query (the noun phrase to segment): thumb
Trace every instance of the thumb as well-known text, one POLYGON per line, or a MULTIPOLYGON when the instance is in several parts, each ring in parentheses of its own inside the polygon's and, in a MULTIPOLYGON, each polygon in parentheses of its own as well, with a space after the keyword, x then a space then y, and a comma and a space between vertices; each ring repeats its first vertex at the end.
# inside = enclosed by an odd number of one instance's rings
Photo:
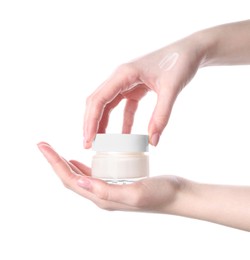
POLYGON ((157 94, 157 103, 154 110, 148 127, 149 137, 149 141, 151 145, 156 146, 157 146, 158 143, 161 135, 164 129, 168 122, 172 109, 174 103, 176 99, 177 95, 176 90, 175 92, 173 88, 166 88, 166 86, 160 88, 160 90, 157 94))

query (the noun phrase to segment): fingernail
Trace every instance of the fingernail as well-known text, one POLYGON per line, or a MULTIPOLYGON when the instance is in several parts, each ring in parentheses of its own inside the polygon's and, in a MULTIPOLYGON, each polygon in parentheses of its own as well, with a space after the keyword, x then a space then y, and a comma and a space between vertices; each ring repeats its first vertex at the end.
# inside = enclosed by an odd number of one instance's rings
POLYGON ((45 146, 49 146, 46 144, 42 143, 38 143, 37 146, 39 150, 43 153, 44 153, 43 149, 41 149, 45 146))
POLYGON ((80 178, 77 182, 78 185, 82 188, 89 190, 91 186, 91 181, 90 183, 89 179, 85 178, 80 178))
POLYGON ((159 142, 160 136, 158 133, 155 133, 151 136, 150 141, 151 145, 156 146, 157 146, 158 142, 159 142))
POLYGON ((89 136, 87 127, 84 127, 84 132, 83 136, 84 140, 84 146, 86 149, 87 144, 89 141, 89 136))
POLYGON ((91 142, 88 140, 84 139, 84 148, 87 149, 91 148, 91 142))
POLYGON ((88 147, 88 142, 86 138, 84 138, 84 143, 83 141, 84 147, 86 150, 88 147))
POLYGON ((44 145, 51 146, 49 144, 43 141, 36 144, 39 146, 40 145, 44 145))
POLYGON ((89 146, 88 142, 84 140, 84 148, 87 149, 89 148, 89 146))

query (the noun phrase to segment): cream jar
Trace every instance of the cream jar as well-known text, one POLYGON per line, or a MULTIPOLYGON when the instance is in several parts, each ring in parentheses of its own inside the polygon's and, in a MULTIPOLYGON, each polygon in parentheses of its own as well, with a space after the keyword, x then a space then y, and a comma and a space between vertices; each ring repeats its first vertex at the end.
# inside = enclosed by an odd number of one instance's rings
POLYGON ((127 183, 135 181, 149 176, 149 160, 147 152, 148 152, 148 135, 128 134, 97 134, 95 139, 93 143, 93 150, 97 153, 93 156, 92 163, 92 176, 95 178, 99 178, 112 183, 127 183))

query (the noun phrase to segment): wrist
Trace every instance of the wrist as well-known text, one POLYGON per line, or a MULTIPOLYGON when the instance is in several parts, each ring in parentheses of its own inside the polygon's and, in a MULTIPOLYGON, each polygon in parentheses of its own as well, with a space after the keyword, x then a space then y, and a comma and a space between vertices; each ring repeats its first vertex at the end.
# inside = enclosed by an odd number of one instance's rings
POLYGON ((184 216, 188 216, 186 210, 189 206, 188 205, 192 199, 193 198, 192 191, 193 182, 190 181, 186 179, 182 178, 178 176, 174 176, 174 178, 172 178, 173 183, 172 184, 175 190, 175 195, 173 198, 171 203, 166 205, 163 210, 163 213, 174 215, 184 216))
POLYGON ((214 28, 209 28, 195 33, 190 37, 193 37, 193 41, 195 41, 200 58, 200 68, 213 65, 214 61, 214 57, 217 47, 218 43, 217 30, 214 28))
POLYGON ((194 34, 193 38, 194 37, 198 43, 201 54, 203 58, 200 67, 210 66, 227 65, 250 65, 250 54, 249 50, 250 42, 250 21, 249 21, 235 22, 237 23, 225 24, 203 30, 194 34))
POLYGON ((178 185, 176 190, 176 194, 175 198, 172 203, 167 209, 164 213, 181 216, 191 218, 195 218, 199 219, 201 218, 200 213, 200 203, 199 199, 200 193, 200 188, 201 184, 182 178, 178 177, 177 179, 178 181, 178 185))

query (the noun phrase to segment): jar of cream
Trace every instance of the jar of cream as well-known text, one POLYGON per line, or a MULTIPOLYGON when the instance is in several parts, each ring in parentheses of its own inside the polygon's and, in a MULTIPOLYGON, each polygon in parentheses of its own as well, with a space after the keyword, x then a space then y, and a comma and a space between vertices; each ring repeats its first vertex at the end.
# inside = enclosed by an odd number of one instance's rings
POLYGON ((93 150, 97 153, 93 156, 92 163, 92 177, 99 178, 111 183, 127 183, 135 181, 139 179, 144 178, 149 176, 149 160, 147 152, 148 152, 148 135, 128 134, 97 134, 95 139, 93 143, 93 150))

